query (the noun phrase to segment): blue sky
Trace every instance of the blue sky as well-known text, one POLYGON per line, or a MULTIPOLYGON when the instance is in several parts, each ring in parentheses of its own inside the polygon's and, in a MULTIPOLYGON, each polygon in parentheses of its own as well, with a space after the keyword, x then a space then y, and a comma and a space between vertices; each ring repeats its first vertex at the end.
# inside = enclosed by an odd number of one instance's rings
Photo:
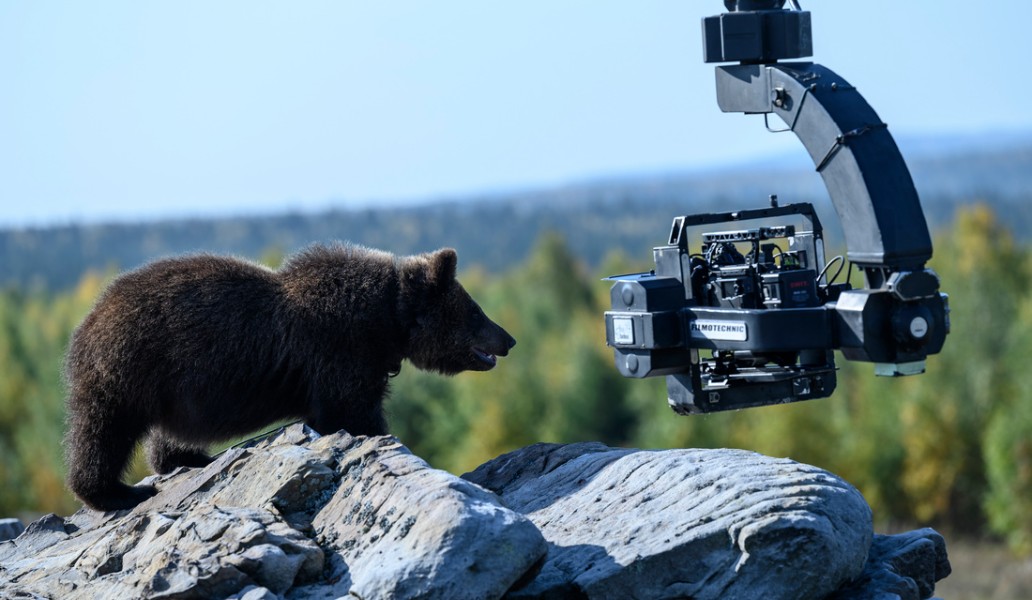
MULTIPOLYGON (((599 177, 699 169, 770 156, 805 156, 794 136, 767 134, 760 118, 720 114, 714 100, 712 66, 701 63, 700 18, 723 11, 720 0, 456 2, 249 1, 53 2, 43 0, 0 3, 0 227, 74 222, 253 213, 413 201, 560 184, 599 177)), ((1032 2, 1013 0, 994 2, 801 1, 813 16, 815 58, 856 85, 897 135, 1032 131, 1032 89, 1025 65, 1032 50, 1032 2)))

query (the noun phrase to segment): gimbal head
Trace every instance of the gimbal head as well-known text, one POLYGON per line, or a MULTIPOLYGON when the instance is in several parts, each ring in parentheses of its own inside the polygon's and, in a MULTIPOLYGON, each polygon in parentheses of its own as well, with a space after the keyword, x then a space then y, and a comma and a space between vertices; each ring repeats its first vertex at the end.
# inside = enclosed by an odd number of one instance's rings
POLYGON ((854 87, 829 69, 810 62, 778 62, 812 55, 810 13, 783 8, 785 0, 724 0, 728 13, 703 19, 704 61, 735 64, 716 66, 717 101, 721 111, 779 116, 804 145, 822 177, 844 230, 849 261, 863 270, 866 284, 861 290, 828 279, 821 225, 809 203, 715 214, 675 217, 668 243, 653 250, 656 267, 652 272, 612 277, 612 310, 606 313, 607 343, 614 348, 617 368, 627 377, 667 376, 669 404, 679 413, 699 413, 825 397, 835 389, 834 349, 840 349, 847 359, 874 362, 876 374, 891 376, 924 373, 926 356, 940 351, 949 330, 949 308, 936 274, 924 266, 932 254, 931 238, 910 173, 887 127, 854 87), (699 253, 689 251, 687 227, 775 219, 793 215, 804 218, 804 227, 785 226, 705 233, 699 253), (787 252, 772 240, 787 240, 787 252), (712 351, 712 358, 700 357, 700 350, 712 351), (750 246, 745 255, 737 247, 750 246))

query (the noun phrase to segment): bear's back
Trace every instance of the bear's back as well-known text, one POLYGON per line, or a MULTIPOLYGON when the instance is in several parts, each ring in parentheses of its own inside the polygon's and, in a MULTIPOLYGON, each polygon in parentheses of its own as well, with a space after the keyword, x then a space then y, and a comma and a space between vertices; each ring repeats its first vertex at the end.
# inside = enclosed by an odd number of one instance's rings
MULTIPOLYGON (((269 304, 276 302, 280 286, 273 271, 235 258, 207 255, 196 255, 159 260, 124 274, 116 279, 102 295, 90 316, 106 327, 136 327, 145 332, 157 327, 172 328, 199 326, 195 321, 203 321, 210 325, 217 325, 221 321, 234 321, 240 314, 267 309, 269 304)), ((84 325, 91 324, 88 318, 84 325)))
POLYGON ((68 357, 68 377, 73 381, 86 369, 115 373, 124 378, 133 373, 133 378, 164 373, 205 360, 209 357, 242 353, 259 338, 274 335, 282 290, 274 272, 238 259, 206 255, 198 255, 156 261, 116 278, 100 297, 95 306, 73 335, 68 357))

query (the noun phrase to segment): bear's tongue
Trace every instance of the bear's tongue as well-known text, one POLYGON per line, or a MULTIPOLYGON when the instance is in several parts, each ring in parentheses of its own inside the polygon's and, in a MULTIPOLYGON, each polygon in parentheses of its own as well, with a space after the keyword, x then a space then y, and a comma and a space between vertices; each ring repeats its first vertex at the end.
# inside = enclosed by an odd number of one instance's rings
POLYGON ((472 350, 474 354, 478 359, 492 367, 496 365, 497 361, 496 357, 492 354, 486 352, 477 347, 473 347, 472 350))

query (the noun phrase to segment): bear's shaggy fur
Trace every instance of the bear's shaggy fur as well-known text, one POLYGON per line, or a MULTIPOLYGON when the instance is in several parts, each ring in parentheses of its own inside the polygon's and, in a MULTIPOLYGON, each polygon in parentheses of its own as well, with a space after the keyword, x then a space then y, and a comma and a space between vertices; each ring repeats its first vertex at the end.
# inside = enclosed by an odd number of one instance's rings
POLYGON ((451 375, 466 370, 489 370, 516 342, 506 331, 488 319, 455 278, 457 255, 451 248, 407 258, 350 245, 316 246, 288 260, 278 272, 234 258, 206 255, 160 260, 118 277, 73 334, 66 362, 68 430, 65 440, 69 487, 86 504, 101 511, 128 508, 156 493, 153 487, 124 485, 120 480, 138 440, 149 436, 149 460, 156 473, 166 473, 179 466, 203 466, 211 460, 204 452, 208 444, 237 437, 284 419, 299 418, 324 435, 342 429, 359 436, 387 433, 382 407, 389 375, 398 371, 404 358, 419 368, 451 375))

